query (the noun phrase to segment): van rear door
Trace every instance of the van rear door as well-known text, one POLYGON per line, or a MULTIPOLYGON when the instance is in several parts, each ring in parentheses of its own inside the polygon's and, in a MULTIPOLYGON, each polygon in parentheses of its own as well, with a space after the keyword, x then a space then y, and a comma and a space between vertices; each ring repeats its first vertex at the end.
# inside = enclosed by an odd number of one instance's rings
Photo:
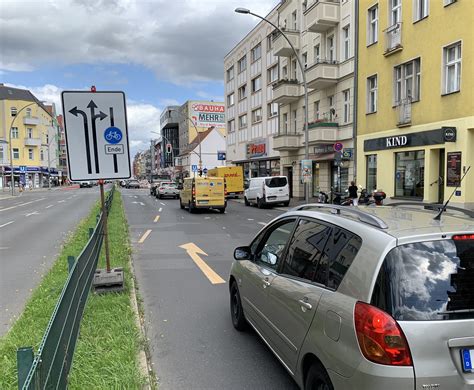
POLYGON ((265 197, 268 202, 281 202, 289 200, 289 190, 287 178, 283 176, 274 177, 265 179, 265 197))

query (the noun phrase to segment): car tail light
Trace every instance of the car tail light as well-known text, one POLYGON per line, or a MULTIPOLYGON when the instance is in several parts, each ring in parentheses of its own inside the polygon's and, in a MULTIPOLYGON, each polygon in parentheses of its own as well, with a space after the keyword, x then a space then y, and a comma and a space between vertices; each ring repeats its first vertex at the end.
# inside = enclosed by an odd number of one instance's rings
POLYGON ((196 191, 194 186, 192 189, 192 197, 194 198, 196 194, 196 191))
POLYGON ((474 234, 463 234, 459 235, 455 235, 451 238, 454 240, 460 241, 463 240, 474 240, 474 234))
POLYGON ((401 366, 413 366, 409 347, 403 332, 396 321, 387 313, 371 305, 361 302, 357 302, 355 308, 354 314, 356 333, 360 348, 364 356, 369 360, 373 362, 386 365, 401 366))

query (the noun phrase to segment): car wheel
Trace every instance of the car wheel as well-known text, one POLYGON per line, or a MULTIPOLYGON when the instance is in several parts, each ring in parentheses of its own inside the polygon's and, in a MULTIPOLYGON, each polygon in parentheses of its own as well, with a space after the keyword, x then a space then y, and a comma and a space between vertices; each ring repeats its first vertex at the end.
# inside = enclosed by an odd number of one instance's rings
POLYGON ((250 204, 247 198, 245 196, 244 198, 244 202, 245 206, 250 206, 250 204))
POLYGON ((221 208, 220 210, 219 208, 219 212, 222 214, 226 213, 225 212, 225 208, 221 208))
POLYGON ((183 209, 185 208, 184 204, 182 202, 180 198, 180 208, 183 209))
POLYGON ((239 292, 236 281, 234 281, 231 286, 230 291, 230 306, 232 322, 235 329, 239 331, 244 331, 247 327, 247 323, 244 315, 239 292))
POLYGON ((191 202, 188 202, 188 210, 190 213, 194 213, 195 211, 193 206, 191 202))
POLYGON ((288 201, 284 202, 283 205, 284 207, 288 207, 290 202, 288 201))
POLYGON ((306 377, 304 389, 307 390, 335 390, 329 376, 323 366, 319 363, 314 363, 309 369, 306 377))
POLYGON ((257 198, 257 206, 260 210, 261 209, 264 207, 264 203, 263 199, 257 198))

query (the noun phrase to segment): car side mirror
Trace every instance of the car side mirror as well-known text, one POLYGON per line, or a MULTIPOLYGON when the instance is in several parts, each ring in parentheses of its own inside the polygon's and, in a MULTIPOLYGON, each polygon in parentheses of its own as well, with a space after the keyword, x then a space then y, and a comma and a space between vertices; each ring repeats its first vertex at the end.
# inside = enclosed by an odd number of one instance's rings
POLYGON ((237 260, 250 260, 251 258, 251 251, 250 247, 246 246, 241 246, 243 247, 239 247, 234 250, 234 259, 237 260))

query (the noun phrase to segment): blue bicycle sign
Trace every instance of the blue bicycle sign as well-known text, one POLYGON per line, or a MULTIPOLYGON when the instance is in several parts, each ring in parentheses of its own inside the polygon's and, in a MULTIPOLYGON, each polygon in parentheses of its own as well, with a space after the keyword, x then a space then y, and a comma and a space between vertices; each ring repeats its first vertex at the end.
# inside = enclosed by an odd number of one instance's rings
POLYGON ((116 144, 120 142, 121 141, 123 136, 122 132, 119 128, 115 127, 110 127, 106 129, 104 133, 104 137, 107 142, 112 144, 116 144))

